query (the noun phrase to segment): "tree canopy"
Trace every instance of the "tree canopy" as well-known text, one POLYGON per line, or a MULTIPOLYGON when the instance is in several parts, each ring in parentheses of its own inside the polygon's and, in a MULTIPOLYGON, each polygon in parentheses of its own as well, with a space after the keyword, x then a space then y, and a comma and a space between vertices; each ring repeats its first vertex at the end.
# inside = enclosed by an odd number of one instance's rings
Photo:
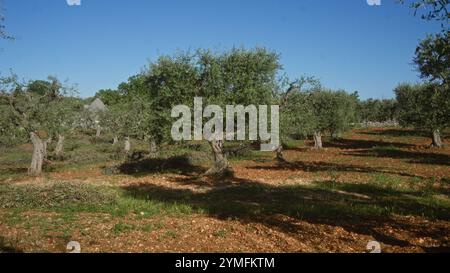
MULTIPOLYGON (((401 125, 406 126, 412 126, 419 129, 427 130, 431 133, 435 134, 439 134, 440 130, 447 128, 450 124, 450 97, 446 91, 439 85, 428 83, 417 84, 416 85, 404 84, 399 85, 395 90, 399 111, 399 120, 401 125)), ((432 143, 436 146, 441 146, 441 143, 432 143)))
POLYGON ((422 78, 445 85, 449 88, 450 80, 450 39, 449 41, 450 31, 446 31, 438 34, 429 36, 420 43, 416 50, 416 55, 414 59, 414 62, 417 66, 422 78))

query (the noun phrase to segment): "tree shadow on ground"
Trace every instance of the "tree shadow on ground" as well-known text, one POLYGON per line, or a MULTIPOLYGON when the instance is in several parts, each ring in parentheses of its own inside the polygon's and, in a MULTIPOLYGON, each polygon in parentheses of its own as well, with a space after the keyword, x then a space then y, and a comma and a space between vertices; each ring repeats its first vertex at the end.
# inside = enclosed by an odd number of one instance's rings
POLYGON ((297 171, 312 172, 331 171, 336 172, 347 172, 370 173, 380 173, 398 175, 408 177, 419 177, 410 173, 405 172, 385 170, 371 167, 355 165, 345 164, 339 164, 327 162, 319 161, 321 162, 297 161, 292 162, 287 162, 274 165, 270 165, 252 166, 248 167, 249 169, 262 170, 270 170, 274 171, 287 170, 297 171))
POLYGON ((397 142, 380 141, 372 140, 350 139, 336 139, 334 140, 324 142, 324 147, 336 148, 341 149, 367 149, 375 147, 389 147, 394 146, 400 148, 412 148, 417 145, 397 142))
POLYGON ((130 175, 137 177, 145 176, 153 174, 162 173, 194 174, 202 173, 206 171, 206 169, 192 164, 190 158, 186 156, 175 156, 177 157, 164 158, 150 159, 146 159, 134 161, 128 161, 121 164, 117 166, 110 168, 104 168, 103 173, 125 174, 130 175))
POLYGON ((6 243, 5 238, 1 236, 0 237, 0 253, 23 253, 23 251, 17 248, 13 247, 6 243))
POLYGON ((431 133, 423 130, 398 129, 377 129, 375 130, 360 132, 360 134, 379 136, 398 137, 424 137, 428 138, 431 137, 431 133))
MULTIPOLYGON (((379 130, 374 130, 362 132, 360 132, 360 134, 371 135, 375 136, 396 137, 419 137, 430 138, 431 141, 432 134, 428 131, 424 130, 401 129, 377 129, 379 130)), ((441 136, 442 138, 446 138, 450 137, 450 135, 448 131, 444 131, 446 132, 441 132, 441 136)))
POLYGON ((19 177, 28 175, 28 168, 22 167, 17 167, 13 168, 0 168, 0 182, 3 182, 9 180, 13 177, 19 177))
POLYGON ((408 163, 430 164, 437 165, 450 166, 450 156, 446 154, 438 153, 407 151, 402 150, 398 149, 365 149, 363 150, 353 151, 345 153, 345 155, 363 157, 377 157, 397 159, 406 159, 408 163))
MULTIPOLYGON (((212 188, 204 193, 188 189, 176 189, 148 183, 142 183, 124 186, 125 193, 134 198, 176 204, 186 204, 219 219, 235 219, 245 223, 253 222, 262 224, 286 233, 298 234, 306 231, 298 225, 298 221, 304 221, 314 224, 335 226, 340 227, 350 232, 372 236, 377 240, 382 243, 398 246, 407 246, 411 243, 379 230, 382 226, 396 227, 413 232, 408 223, 398 222, 391 217, 394 214, 420 216, 432 219, 450 220, 450 209, 446 207, 441 207, 433 203, 426 203, 421 200, 418 192, 406 192, 369 185, 343 184, 336 188, 320 185, 331 185, 332 183, 323 183, 316 185, 304 185, 274 186, 250 180, 233 177, 226 183, 220 180, 221 186, 212 188)), ((415 227, 415 231, 432 236, 445 236, 427 227, 415 227)), ((321 236, 320 232, 310 236, 321 236)))

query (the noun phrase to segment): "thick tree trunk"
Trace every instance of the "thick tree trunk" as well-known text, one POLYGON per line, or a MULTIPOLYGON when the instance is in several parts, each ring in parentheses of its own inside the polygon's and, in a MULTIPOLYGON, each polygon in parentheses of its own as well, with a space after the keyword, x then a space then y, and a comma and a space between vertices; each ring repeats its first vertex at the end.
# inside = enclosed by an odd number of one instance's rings
POLYGON ((46 141, 43 141, 38 135, 33 132, 30 133, 30 138, 33 145, 33 150, 32 161, 28 172, 31 175, 39 176, 38 175, 42 174, 42 168, 46 153, 46 141))
POLYGON ((443 144, 441 138, 440 130, 435 130, 433 131, 432 142, 433 140, 432 145, 433 147, 442 148, 443 146, 443 144))
POLYGON ((314 140, 315 144, 314 149, 321 149, 323 148, 322 141, 322 136, 321 132, 315 132, 313 138, 314 136, 314 140))
POLYGON ((150 148, 149 150, 150 154, 150 158, 154 159, 158 157, 159 155, 156 142, 154 139, 151 139, 150 142, 150 148))
POLYGON ((96 136, 98 139, 101 135, 101 126, 97 124, 96 131, 96 136))
POLYGON ((131 146, 130 139, 129 137, 125 137, 124 144, 124 151, 127 156, 129 154, 131 150, 131 146))
POLYGON ((283 154, 283 146, 281 145, 275 150, 276 152, 276 159, 280 162, 286 162, 286 161, 283 154))
POLYGON ((117 145, 118 141, 118 137, 116 135, 113 139, 113 145, 117 145))
POLYGON ((223 151, 223 141, 221 141, 213 140, 209 142, 211 146, 213 154, 214 160, 214 166, 208 170, 205 174, 206 176, 219 177, 225 176, 229 176, 233 174, 233 171, 229 164, 229 163, 223 151))
POLYGON ((43 150, 44 162, 47 159, 48 149, 47 149, 50 144, 51 146, 52 140, 52 139, 50 136, 47 140, 43 140, 43 150))
POLYGON ((55 150, 55 156, 58 158, 62 158, 64 154, 64 142, 65 138, 64 136, 59 134, 57 144, 55 150))

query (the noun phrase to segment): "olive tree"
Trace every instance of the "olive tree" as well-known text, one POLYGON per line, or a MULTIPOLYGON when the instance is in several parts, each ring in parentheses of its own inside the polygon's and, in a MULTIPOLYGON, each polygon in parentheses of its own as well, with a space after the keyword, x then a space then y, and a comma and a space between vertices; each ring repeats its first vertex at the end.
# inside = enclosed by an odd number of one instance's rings
POLYGON ((28 135, 30 140, 33 145, 33 151, 29 174, 34 175, 41 175, 44 161, 47 155, 47 144, 50 137, 59 131, 63 125, 61 118, 65 109, 61 104, 63 96, 68 93, 71 89, 62 85, 55 77, 49 77, 44 93, 35 92, 29 88, 33 82, 27 83, 21 83, 15 75, 7 78, 2 78, 0 82, 0 89, 1 103, 7 106, 8 115, 4 115, 9 118, 8 123, 24 130, 28 135))
POLYGON ((282 162, 285 161, 283 154, 283 143, 290 137, 294 135, 306 137, 312 130, 312 120, 314 119, 312 109, 309 104, 307 91, 320 88, 320 82, 313 77, 303 76, 291 83, 285 76, 280 80, 279 87, 279 98, 280 110, 281 144, 276 151, 276 159, 282 162))
POLYGON ((412 126, 419 129, 429 130, 432 141, 432 146, 439 148, 443 146, 441 138, 441 131, 450 125, 450 97, 446 91, 439 85, 435 84, 426 83, 413 85, 407 84, 402 84, 396 87, 395 91, 399 109, 399 120, 401 125, 406 126, 412 126))
POLYGON ((357 108, 357 117, 359 122, 380 122, 393 121, 397 120, 397 103, 395 99, 368 99, 363 101, 359 101, 357 108))
POLYGON ((421 17, 426 20, 435 20, 441 22, 441 32, 434 35, 430 35, 422 41, 420 43, 416 50, 414 62, 420 73, 421 78, 425 79, 429 83, 412 86, 404 84, 396 88, 397 98, 403 101, 398 103, 402 111, 401 121, 405 125, 411 125, 419 128, 423 128, 431 131, 433 140, 432 145, 438 147, 442 146, 440 131, 448 125, 449 113, 450 87, 450 43, 449 38, 450 0, 413 0, 411 6, 417 10, 425 10, 421 17), (402 103, 406 103, 418 111, 415 117, 409 108, 408 110, 402 103), (424 93, 429 91, 429 95, 424 93))
POLYGON ((120 84, 118 88, 119 92, 123 95, 124 101, 131 106, 130 115, 130 120, 132 121, 132 125, 130 129, 136 138, 146 141, 149 145, 150 158, 156 158, 158 155, 158 147, 164 140, 168 136, 164 136, 164 130, 160 130, 164 127, 164 116, 155 106, 155 100, 150 91, 149 93, 149 87, 147 75, 143 72, 129 78, 127 82, 120 84))
POLYGON ((123 95, 119 90, 107 89, 101 89, 95 94, 95 98, 99 98, 102 102, 104 102, 106 106, 110 106, 115 105, 121 103, 123 99, 123 95))
POLYGON ((124 139, 124 153, 128 155, 131 151, 131 145, 130 138, 133 132, 132 129, 133 123, 132 116, 137 114, 131 106, 129 102, 123 101, 122 103, 116 104, 110 106, 104 111, 100 113, 98 117, 100 126, 107 129, 114 134, 114 140, 113 145, 117 144, 119 137, 124 139))
POLYGON ((349 94, 344 91, 334 91, 321 88, 312 90, 313 91, 308 92, 306 102, 309 107, 311 107, 312 114, 312 118, 310 119, 308 128, 313 128, 310 132, 314 139, 314 149, 323 149, 322 135, 327 132, 333 135, 337 135, 351 128, 351 124, 356 120, 357 94, 349 94))
POLYGON ((450 31, 446 31, 435 35, 430 35, 420 43, 416 50, 416 54, 414 61, 420 73, 422 78, 441 85, 449 91, 450 85, 450 31))
MULTIPOLYGON (((350 128, 357 119, 357 108, 359 100, 357 93, 349 94, 343 91, 332 91, 323 88, 318 80, 313 77, 306 77, 304 76, 291 83, 285 78, 279 84, 279 89, 282 91, 278 93, 281 115, 281 139, 284 141, 291 136, 300 136, 304 137, 313 136, 315 143, 314 149, 322 149, 323 145, 322 140, 323 133, 328 133, 335 138, 350 128)), ((282 152, 282 144, 276 151, 278 160, 285 161, 282 152)))
POLYGON ((58 101, 52 104, 52 110, 49 114, 49 119, 54 121, 59 126, 53 126, 52 131, 52 135, 49 137, 56 137, 57 141, 54 151, 54 157, 60 159, 64 158, 64 145, 67 134, 70 134, 76 127, 77 123, 79 120, 79 114, 83 109, 83 105, 80 99, 73 97, 61 97, 58 101))
MULTIPOLYGON (((274 103, 274 92, 276 84, 276 75, 280 66, 278 62, 278 55, 263 48, 258 48, 251 50, 233 48, 232 50, 220 53, 215 53, 205 50, 198 50, 193 53, 183 53, 173 56, 163 56, 150 65, 147 75, 147 82, 154 104, 154 108, 159 115, 160 130, 163 137, 170 137, 170 128, 174 120, 171 116, 171 109, 178 104, 193 106, 194 97, 203 97, 203 104, 214 104, 224 107, 228 105, 265 105, 274 103)), ((220 140, 209 140, 214 159, 214 165, 206 174, 215 176, 233 172, 223 150, 224 139, 220 140)))

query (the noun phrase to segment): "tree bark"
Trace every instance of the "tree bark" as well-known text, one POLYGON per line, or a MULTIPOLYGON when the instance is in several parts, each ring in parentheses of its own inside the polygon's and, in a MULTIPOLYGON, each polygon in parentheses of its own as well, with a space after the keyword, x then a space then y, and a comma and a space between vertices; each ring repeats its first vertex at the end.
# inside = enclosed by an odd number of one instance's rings
POLYGON ((283 154, 283 146, 281 145, 275 150, 276 152, 276 159, 280 162, 286 162, 286 161, 283 154))
POLYGON ((98 139, 101 135, 101 126, 97 124, 96 131, 96 136, 98 139))
POLYGON ((64 154, 64 143, 65 137, 63 135, 59 134, 58 137, 58 139, 55 150, 55 156, 58 158, 62 158, 64 154))
POLYGON ((432 142, 433 140, 432 145, 433 147, 442 148, 443 146, 443 144, 441 138, 440 130, 435 130, 433 131, 432 142))
POLYGON ((223 151, 223 140, 217 141, 218 140, 213 140, 209 142, 211 146, 214 159, 214 163, 213 167, 208 170, 205 174, 207 176, 217 177, 228 176, 233 175, 233 171, 229 164, 229 163, 223 151))
POLYGON ((47 149, 48 145, 50 145, 52 141, 51 137, 50 139, 49 137, 48 139, 44 141, 43 139, 43 155, 44 161, 47 157, 47 149))
POLYGON ((131 150, 131 146, 130 139, 129 137, 125 137, 124 150, 125 154, 127 155, 129 154, 131 150))
POLYGON ((43 141, 36 133, 32 132, 30 134, 30 138, 33 145, 33 150, 32 161, 30 167, 28 171, 29 174, 37 176, 42 174, 42 168, 46 153, 46 141, 43 141))
POLYGON ((154 159, 158 157, 159 155, 156 142, 154 139, 151 139, 150 142, 150 151, 149 149, 150 154, 150 158, 154 159))
POLYGON ((321 132, 315 132, 314 135, 313 134, 315 144, 314 149, 321 149, 323 148, 322 141, 322 136, 321 132))

